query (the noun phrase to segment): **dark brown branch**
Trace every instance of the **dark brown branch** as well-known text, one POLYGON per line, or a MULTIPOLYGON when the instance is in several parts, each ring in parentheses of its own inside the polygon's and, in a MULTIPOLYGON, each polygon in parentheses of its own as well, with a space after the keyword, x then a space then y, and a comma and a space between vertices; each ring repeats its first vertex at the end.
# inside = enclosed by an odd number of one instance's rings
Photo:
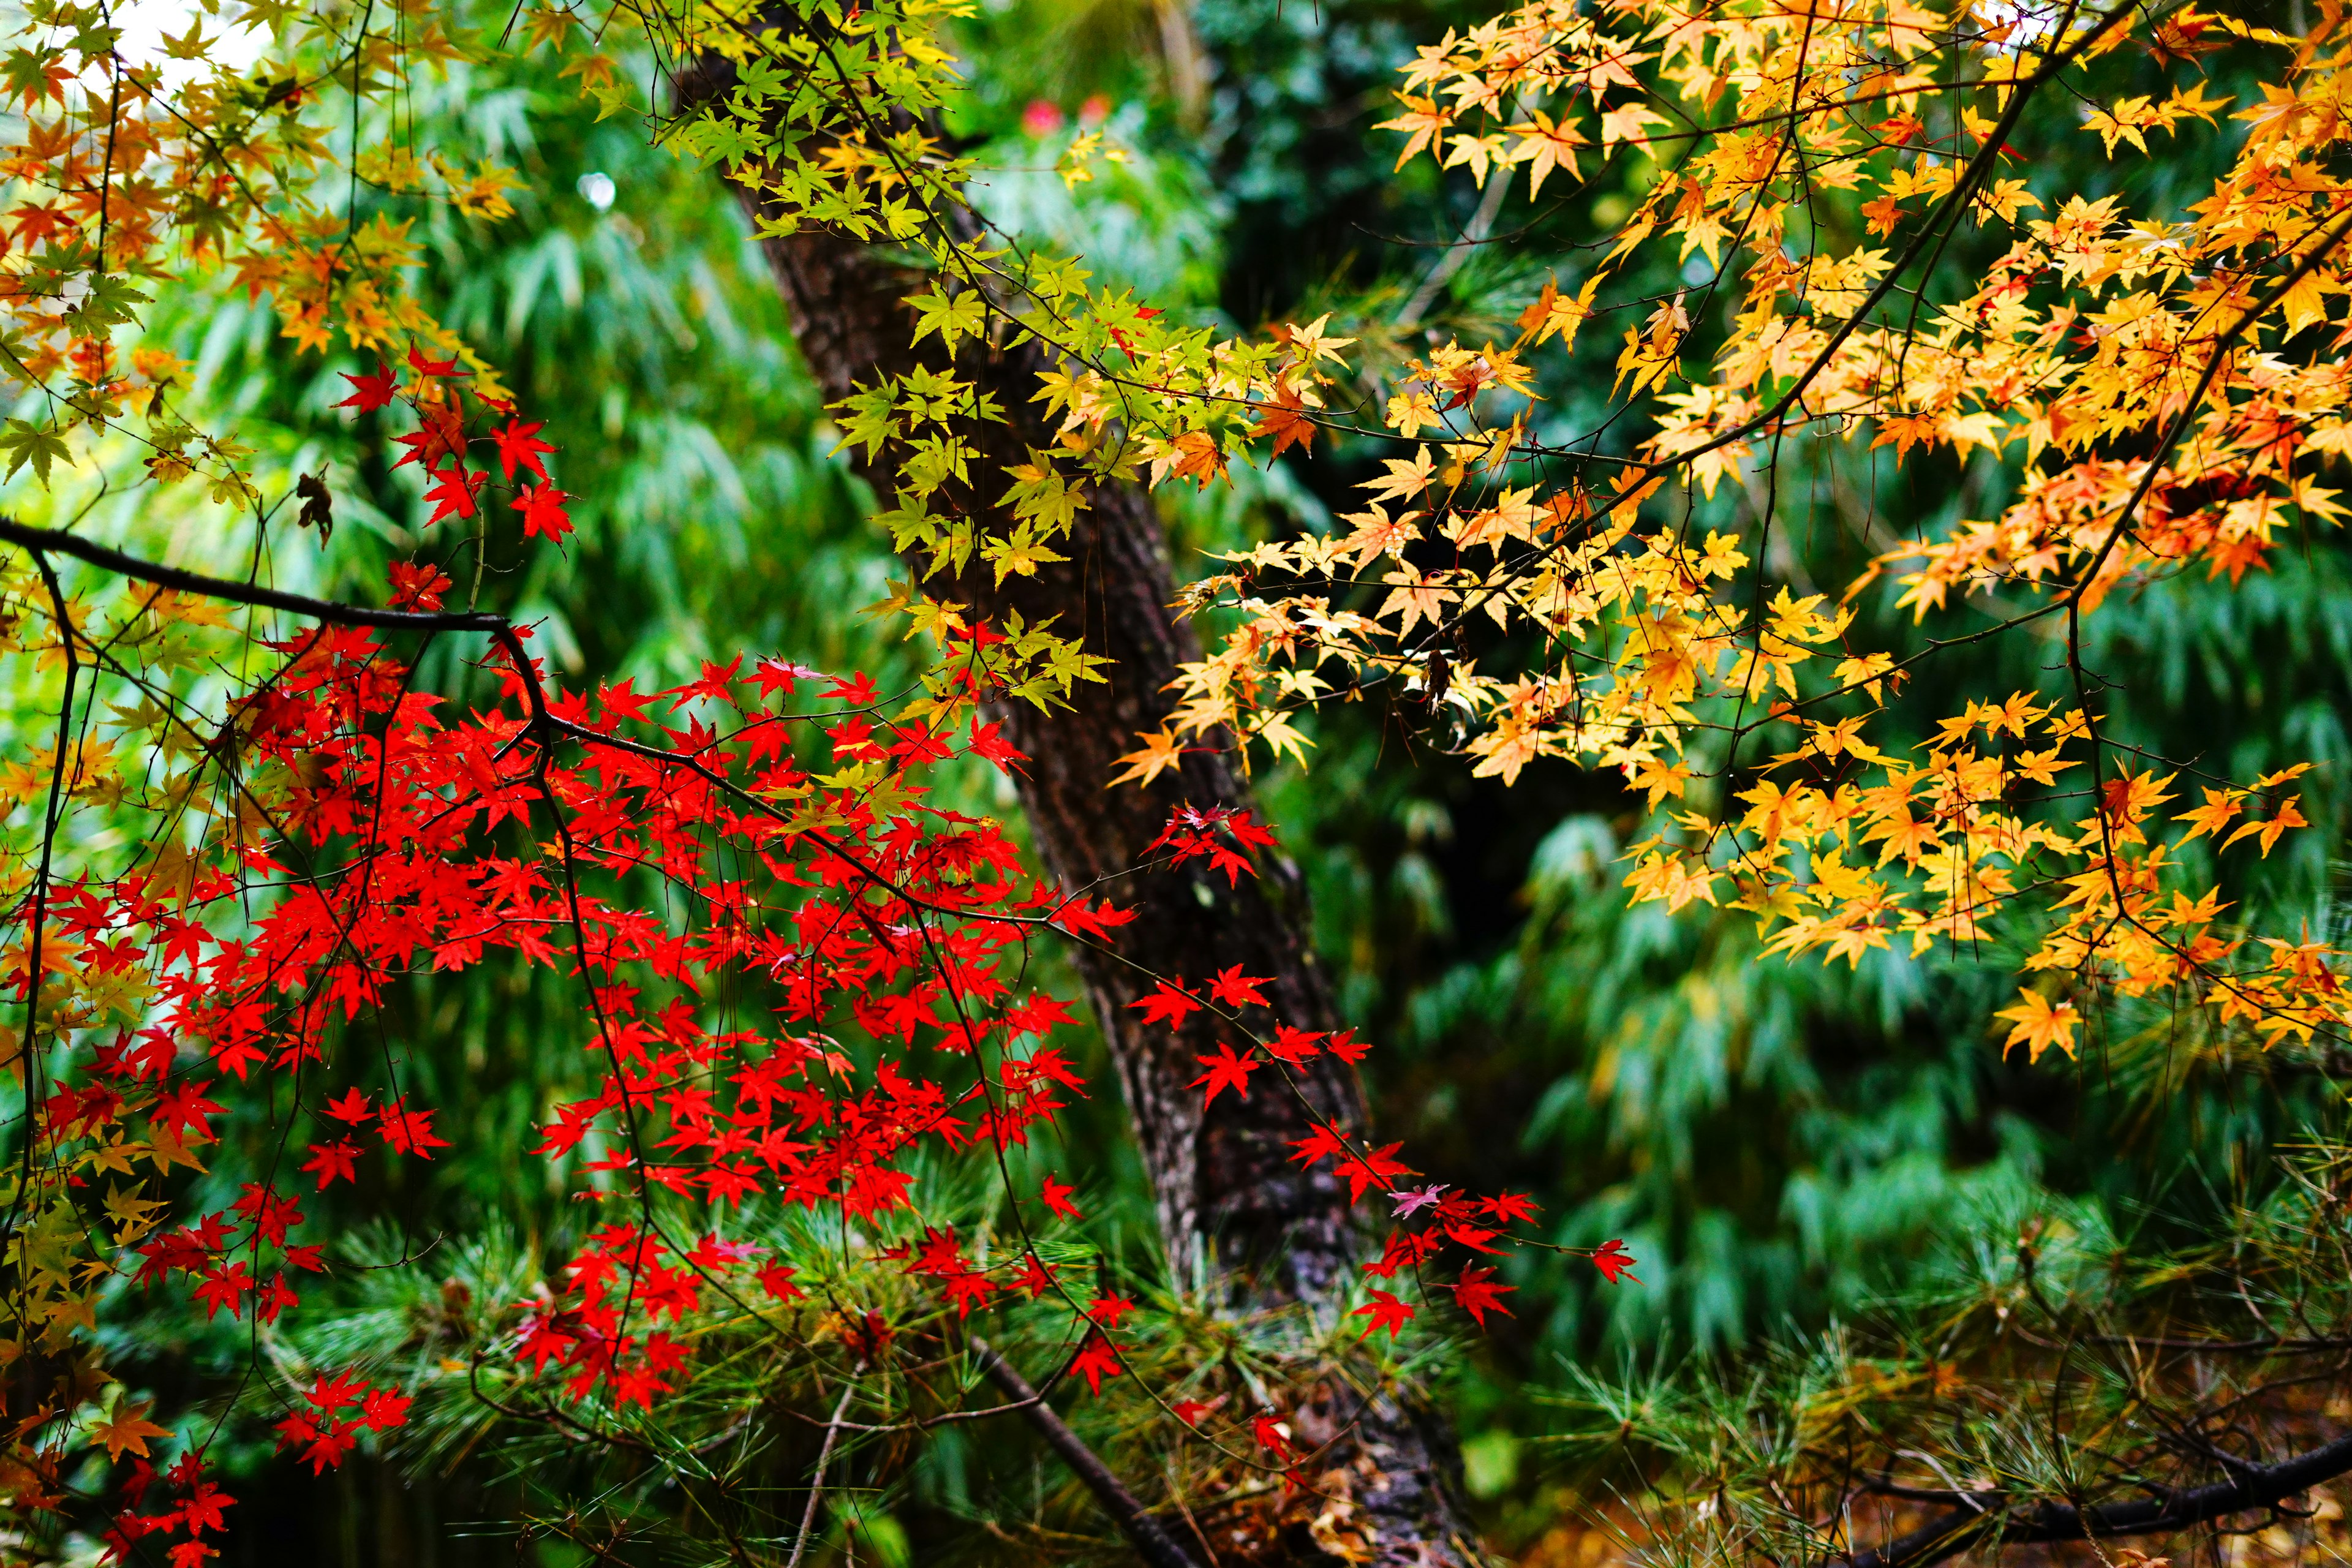
POLYGON ((34 528, 0 517, 0 540, 37 554, 56 552, 125 576, 179 592, 299 615, 341 626, 421 631, 475 631, 497 634, 511 628, 507 617, 490 613, 426 613, 364 607, 231 581, 145 561, 68 532, 34 528))
POLYGON ((1977 1493, 1967 1507, 1954 1510, 1896 1540, 1848 1558, 1851 1568, 1926 1568, 1983 1543, 2042 1544, 2171 1532, 2253 1509, 2273 1507, 2299 1491, 2352 1470, 2352 1433, 2315 1450, 2271 1466, 2242 1465, 2233 1479, 2184 1490, 2167 1489, 2142 1501, 2080 1508, 2048 1501, 2018 1511, 2004 1511, 2001 1493, 1977 1493))
POLYGON ((1087 1447, 1014 1368, 982 1341, 972 1339, 971 1351, 983 1374, 1006 1393, 1049 1446, 1095 1497, 1150 1568, 1198 1568, 1194 1562, 1092 1449, 1087 1447))

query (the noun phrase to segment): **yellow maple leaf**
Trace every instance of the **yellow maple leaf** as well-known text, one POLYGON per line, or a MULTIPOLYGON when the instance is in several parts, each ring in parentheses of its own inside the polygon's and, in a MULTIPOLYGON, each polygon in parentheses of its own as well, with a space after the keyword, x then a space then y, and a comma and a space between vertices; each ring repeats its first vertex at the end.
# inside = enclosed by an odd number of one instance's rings
POLYGON ((2020 989, 2021 1004, 1995 1014, 1996 1018, 2013 1021, 2014 1026, 2004 1041, 2003 1056, 2021 1043, 2029 1049, 2029 1063, 2037 1063, 2047 1049, 2055 1045, 2071 1058, 2076 1055, 2074 1031, 2082 1019, 2071 1001, 2063 1001, 2054 1005, 2035 991, 2020 989))
POLYGON ((118 1402, 114 1411, 102 1420, 93 1420, 87 1428, 91 1439, 106 1447, 110 1461, 119 1460, 125 1450, 142 1458, 149 1456, 146 1438, 170 1436, 169 1430, 143 1418, 152 1401, 118 1402))
POLYGON ((1137 734, 1136 738, 1143 743, 1139 750, 1118 757, 1116 761, 1125 771, 1116 774, 1106 784, 1108 788, 1129 781, 1147 786, 1161 773, 1178 765, 1183 749, 1170 730, 1163 729, 1155 732, 1137 734))

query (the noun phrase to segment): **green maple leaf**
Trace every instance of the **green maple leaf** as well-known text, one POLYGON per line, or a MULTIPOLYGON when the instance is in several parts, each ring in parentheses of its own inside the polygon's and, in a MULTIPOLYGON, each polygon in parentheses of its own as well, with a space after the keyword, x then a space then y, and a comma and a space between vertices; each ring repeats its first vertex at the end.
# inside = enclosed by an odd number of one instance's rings
POLYGON ((37 427, 20 419, 9 418, 6 433, 0 433, 0 449, 7 452, 9 458, 5 477, 11 478, 29 461, 44 488, 48 484, 52 462, 62 458, 71 467, 70 452, 62 433, 53 428, 37 427))

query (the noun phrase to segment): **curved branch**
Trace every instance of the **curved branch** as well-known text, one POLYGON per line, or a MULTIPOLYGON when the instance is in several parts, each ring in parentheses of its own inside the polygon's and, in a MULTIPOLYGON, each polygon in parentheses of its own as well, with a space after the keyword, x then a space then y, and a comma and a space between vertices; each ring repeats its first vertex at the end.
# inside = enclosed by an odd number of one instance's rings
POLYGON ((0 517, 0 540, 37 553, 50 552, 65 554, 125 576, 176 591, 260 607, 272 608, 342 626, 426 631, 467 630, 497 633, 509 628, 506 617, 488 612, 431 613, 369 608, 226 580, 146 561, 66 531, 34 528, 0 517))
POLYGON ((1150 1568, 1197 1568, 1193 1561, 1097 1455, 1084 1443, 1014 1368, 984 1342, 974 1337, 970 1345, 980 1370, 1014 1401, 1044 1439, 1112 1517, 1139 1555, 1150 1568))
POLYGON ((2000 1493, 1979 1493, 1966 1508, 1955 1510, 1890 1542, 1848 1557, 1849 1568, 1927 1568, 1982 1543, 2036 1544, 2170 1532, 2252 1509, 2271 1507, 2315 1484, 2352 1471, 2352 1434, 2347 1434, 2317 1449, 2273 1465, 2242 1467, 2233 1479, 2184 1490, 2166 1489, 2145 1500, 2085 1508, 2046 1502, 2019 1512, 2000 1512, 2000 1493))

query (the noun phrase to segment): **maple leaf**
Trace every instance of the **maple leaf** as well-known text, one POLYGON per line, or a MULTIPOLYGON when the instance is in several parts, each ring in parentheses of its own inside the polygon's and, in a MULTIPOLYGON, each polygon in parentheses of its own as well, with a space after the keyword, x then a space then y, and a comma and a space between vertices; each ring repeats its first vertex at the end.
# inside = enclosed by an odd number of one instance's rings
POLYGON ((1508 1317, 1514 1315, 1499 1300, 1499 1295, 1515 1290, 1516 1287, 1492 1284, 1491 1279, 1495 1271, 1491 1267, 1474 1267, 1464 1268, 1456 1283, 1451 1286, 1458 1306, 1471 1316, 1483 1329, 1485 1313, 1489 1310, 1498 1311, 1508 1317))
POLYGON ((1592 1253, 1592 1262, 1612 1285, 1624 1279, 1633 1279, 1637 1284, 1642 1282, 1631 1273, 1637 1261, 1626 1251, 1624 1244, 1621 1239, 1612 1238, 1592 1253))
POLYGON ((992 723, 983 725, 976 715, 971 721, 966 750, 968 753, 982 756, 1003 772, 1019 774, 1026 772, 1018 765, 1031 759, 1003 738, 1001 726, 992 723))
POLYGON ((1043 1177, 1041 1192, 1042 1200, 1050 1211, 1059 1216, 1068 1218, 1082 1218, 1081 1211, 1070 1199, 1076 1188, 1060 1183, 1050 1173, 1043 1177))
POLYGON ((543 483, 549 478, 541 457, 556 449, 552 446, 539 439, 536 433, 543 427, 543 422, 522 423, 519 418, 509 417, 504 426, 492 434, 503 479, 510 483, 514 480, 519 468, 525 469, 543 483))
POLYGON ((1476 1251, 1491 1255, 1499 1254, 1500 1249, 1487 1245, 1499 1232, 1488 1229, 1449 1223, 1443 1226, 1445 1236, 1455 1243, 1476 1251))
POLYGON ((1272 437, 1275 442, 1270 456, 1278 458, 1291 446, 1296 445, 1303 450, 1309 449, 1316 427, 1310 416, 1305 412, 1302 401, 1295 389, 1286 386, 1268 403, 1260 405, 1258 421, 1248 432, 1254 437, 1272 437))
POLYGON ((387 405, 393 399, 395 379, 394 373, 380 362, 375 374, 357 375, 343 373, 342 377, 355 388, 352 395, 332 406, 352 407, 362 413, 371 412, 387 405))
POLYGON ((2193 63, 2202 57, 2229 47, 2228 37, 2208 36, 2209 20, 2198 16, 2193 10, 2184 8, 2179 14, 2157 20, 2143 48, 2161 66, 2193 63))
POLYGON ((1211 1413, 1224 1402, 1224 1395, 1220 1395, 1216 1400, 1205 1402, 1191 1399, 1178 1401, 1171 1406, 1171 1413, 1188 1426, 1197 1428, 1202 1417, 1211 1413))
POLYGON ((1099 1395, 1103 1378, 1119 1375, 1121 1368, 1118 1355, 1108 1341, 1100 1332, 1091 1332, 1070 1364, 1069 1372, 1085 1379, 1091 1393, 1099 1395))
POLYGON ((1277 1025, 1275 1039, 1264 1043, 1264 1047, 1270 1055, 1294 1066, 1301 1065, 1320 1052, 1319 1041, 1325 1037, 1322 1033, 1299 1031, 1286 1025, 1277 1025))
POLYGON ((370 1389, 365 1394, 360 1417, 361 1423, 370 1429, 381 1433, 405 1424, 407 1411, 413 1402, 412 1398, 393 1389, 370 1389))
POLYGON ((510 504, 522 511, 524 537, 541 537, 560 541, 572 530, 573 525, 563 505, 568 494, 548 483, 541 483, 529 488, 516 496, 510 504))
POLYGON ((1370 1317, 1372 1321, 1360 1335, 1360 1340, 1377 1331, 1383 1330, 1393 1339, 1403 1326, 1415 1317, 1418 1309, 1384 1289, 1373 1288, 1367 1292, 1372 1300, 1366 1305, 1356 1309, 1350 1315, 1370 1317))
POLYGON ((1388 1195, 1396 1202, 1391 1217, 1406 1217, 1424 1208, 1436 1205, 1447 1187, 1442 1184, 1433 1184, 1424 1189, 1417 1191, 1400 1190, 1389 1192, 1388 1195))
POLYGON ((366 1388, 366 1383, 347 1370, 331 1375, 319 1373, 305 1396, 314 1406, 331 1415, 360 1402, 366 1388))
POLYGON ((188 1499, 182 1505, 182 1514, 192 1531, 223 1531, 226 1523, 224 1510, 237 1501, 207 1480, 196 1484, 188 1499))
POLYGON ((398 1152, 414 1154, 430 1160, 432 1148, 448 1147, 446 1141, 435 1134, 430 1127, 434 1110, 411 1110, 405 1108, 405 1096, 387 1103, 380 1114, 379 1133, 383 1142, 398 1152))
POLYGON ((119 1460, 125 1450, 142 1458, 149 1454, 146 1438, 168 1436, 170 1431, 144 1418, 152 1405, 152 1400, 131 1401, 118 1400, 114 1409, 102 1419, 92 1419, 87 1429, 92 1439, 106 1448, 110 1462, 119 1460))
POLYGON ((425 356, 417 346, 412 344, 407 353, 407 363, 419 375, 435 378, 448 378, 467 375, 470 374, 458 370, 456 357, 436 361, 425 356))
POLYGON ((956 1305, 959 1319, 964 1318, 976 1307, 984 1309, 989 1305, 994 1289, 985 1275, 975 1272, 968 1272, 950 1279, 946 1287, 948 1297, 956 1305))
POLYGON ((1344 1154, 1347 1151, 1345 1142, 1331 1126, 1319 1124, 1315 1126, 1307 1138, 1292 1142, 1291 1147, 1299 1151, 1287 1158, 1292 1162, 1312 1166, 1328 1157, 1344 1154))
POLYGON ((1026 1290, 1033 1300, 1040 1299, 1055 1286, 1054 1272, 1049 1267, 1041 1263, 1033 1253, 1024 1253, 1020 1269, 1011 1282, 1013 1287, 1026 1290))
POLYGON ((471 518, 476 514, 476 495, 488 475, 469 473, 460 462, 446 469, 430 472, 431 484, 425 498, 435 505, 433 514, 427 521, 428 526, 454 516, 471 518))
POLYGON ((1226 460, 1213 437, 1203 429, 1181 433, 1172 444, 1174 458, 1172 471, 1177 477, 1210 480, 1225 477, 1226 460))
POLYGON ((1119 756, 1115 760, 1124 771, 1114 774, 1108 782, 1112 786, 1129 782, 1148 785, 1162 773, 1180 764, 1183 748, 1170 731, 1162 730, 1150 733, 1139 733, 1135 738, 1144 742, 1139 750, 1119 756))
POLYGON ((1352 1066, 1360 1064, 1372 1048, 1370 1041, 1358 1042, 1354 1037, 1355 1029, 1349 1028, 1330 1037, 1328 1047, 1333 1054, 1352 1066))
POLYGON ((2294 800, 2282 802, 2276 816, 2266 821, 2248 821, 2236 829, 2222 844, 2224 850, 2248 836, 2259 835, 2261 857, 2265 858, 2279 837, 2289 828, 2309 826, 2294 800))
POLYGON ((441 607, 442 596, 452 584, 451 579, 436 566, 426 563, 393 563, 386 569, 394 588, 391 603, 394 608, 435 611, 441 607))
POLYGON ((1507 1224, 1534 1217, 1537 1208, 1529 1194, 1507 1193, 1500 1195, 1477 1199, 1477 1206, 1484 1215, 1507 1224))
POLYGON ((1267 1001, 1257 987, 1272 981, 1270 976, 1247 976, 1241 973, 1242 965, 1235 963, 1218 973, 1211 982, 1210 989, 1213 998, 1230 1006, 1265 1005, 1267 1001))
POLYGON ((1204 1109, 1213 1102, 1221 1090, 1230 1088, 1242 1099, 1247 1099, 1249 1076, 1266 1064, 1254 1058, 1237 1055, 1230 1044, 1219 1042, 1216 1056, 1196 1056, 1196 1061, 1209 1069, 1187 1087, 1195 1088, 1207 1087, 1203 1100, 1204 1109))
POLYGON ((1120 1327, 1126 1318, 1137 1310, 1136 1302, 1116 1294, 1095 1297, 1087 1310, 1087 1316, 1104 1329, 1115 1331, 1120 1327))
POLYGON ((1263 1414, 1253 1419, 1253 1435, 1257 1444, 1281 1458, 1288 1458, 1292 1455, 1290 1428, 1277 1415, 1263 1414))
POLYGON ((1129 1008, 1143 1012, 1145 1024, 1166 1023, 1172 1028, 1180 1028, 1188 1014, 1204 1009, 1205 1005, 1188 990, 1162 980, 1154 994, 1127 1005, 1129 1008))
POLYGON ((369 1097, 355 1086, 348 1089, 343 1095, 327 1102, 323 1108, 326 1114, 351 1126, 355 1127, 373 1118, 375 1113, 369 1103, 369 1097))
POLYGON ((1390 1184, 1394 1177, 1414 1173, 1412 1169, 1392 1158, 1402 1144, 1399 1141, 1360 1156, 1343 1159, 1339 1172, 1349 1184, 1351 1204, 1361 1200, 1366 1192, 1376 1188, 1384 1191, 1390 1190, 1390 1184))
POLYGON ((2071 1000, 2053 1005, 2038 992, 2021 988, 2019 1005, 1997 1012, 1995 1017, 2014 1022, 2003 1046, 2004 1056, 2021 1043, 2028 1047, 2030 1063, 2038 1062, 2042 1054, 2053 1045, 2063 1049, 2071 1059, 2075 1054, 2074 1031, 2081 1019, 2071 1000))
POLYGON ((152 1124, 168 1131, 184 1131, 196 1142, 209 1142, 213 1136, 208 1116, 224 1113, 225 1108, 205 1096, 211 1084, 209 1080, 200 1083, 184 1083, 165 1090, 148 1110, 152 1124))

